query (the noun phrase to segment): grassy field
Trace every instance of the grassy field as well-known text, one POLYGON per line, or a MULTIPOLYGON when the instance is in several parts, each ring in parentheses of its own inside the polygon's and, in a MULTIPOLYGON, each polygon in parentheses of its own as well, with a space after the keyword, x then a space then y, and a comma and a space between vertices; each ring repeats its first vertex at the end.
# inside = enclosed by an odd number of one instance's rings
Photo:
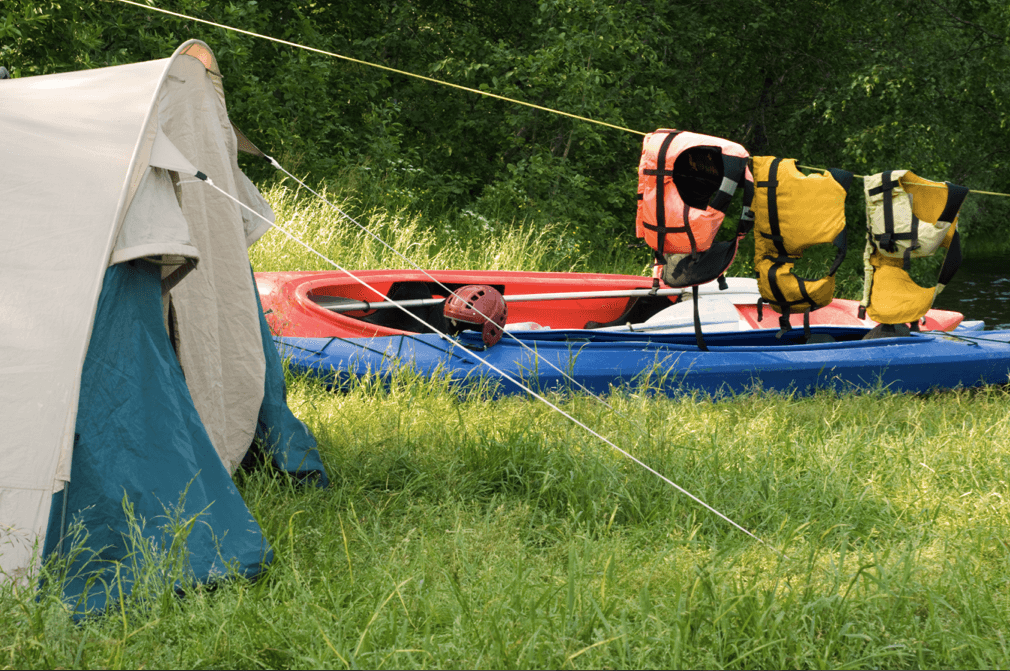
MULTIPOLYGON (((404 373, 388 386, 365 380, 336 395, 308 379, 290 379, 289 403, 314 432, 333 483, 330 489, 299 488, 266 467, 237 476, 244 496, 274 546, 275 562, 256 583, 236 579, 174 597, 171 558, 153 561, 147 575, 156 576, 104 616, 73 624, 54 589, 27 594, 0 592, 0 666, 18 668, 260 668, 565 668, 644 667, 989 668, 1010 666, 1010 508, 1008 504, 1010 397, 1003 387, 922 395, 820 393, 806 398, 764 392, 722 399, 657 397, 648 387, 614 390, 608 408, 586 395, 553 395, 553 401, 759 536, 759 542, 735 529, 531 398, 490 399, 486 388, 461 398, 442 380, 427 381, 404 373)), ((583 251, 565 246, 562 228, 503 225, 462 214, 441 221, 374 209, 360 213, 379 234, 422 266, 588 270, 583 251)), ((269 194, 282 222, 339 263, 355 268, 404 266, 308 199, 278 187, 269 194)), ((257 269, 322 269, 328 267, 274 231, 252 249, 257 269)), ((606 270, 642 272, 640 260, 606 270)), ((338 192, 334 201, 355 208, 338 192)))

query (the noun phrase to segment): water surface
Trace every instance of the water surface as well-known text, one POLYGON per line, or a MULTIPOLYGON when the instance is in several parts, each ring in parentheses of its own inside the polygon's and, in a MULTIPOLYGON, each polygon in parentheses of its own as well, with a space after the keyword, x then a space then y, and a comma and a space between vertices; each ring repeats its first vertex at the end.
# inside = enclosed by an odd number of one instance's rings
POLYGON ((985 321, 987 329, 1010 329, 1010 260, 998 257, 965 259, 953 280, 936 299, 934 307, 962 312, 966 319, 980 319, 985 321))

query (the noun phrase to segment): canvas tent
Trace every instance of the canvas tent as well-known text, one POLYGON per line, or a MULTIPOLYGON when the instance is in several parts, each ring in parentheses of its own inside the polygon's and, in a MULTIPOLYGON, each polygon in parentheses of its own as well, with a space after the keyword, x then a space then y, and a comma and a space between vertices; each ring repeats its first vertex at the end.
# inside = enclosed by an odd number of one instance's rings
MULTIPOLYGON (((229 121, 216 60, 206 44, 194 40, 184 44, 169 58, 145 63, 0 81, 0 414, 5 420, 0 439, 0 568, 8 579, 25 578, 42 556, 65 550, 64 532, 78 520, 90 536, 74 571, 85 570, 65 588, 70 599, 82 593, 87 576, 99 577, 126 554, 124 498, 145 523, 144 536, 156 546, 164 541, 158 523, 174 505, 183 516, 200 515, 187 541, 192 578, 206 581, 231 570, 255 575, 271 557, 269 546, 230 478, 257 437, 281 469, 326 480, 313 438, 286 406, 283 373, 259 304, 246 249, 268 229, 273 216, 266 202, 237 166, 237 150, 254 149, 229 121), (201 180, 203 176, 252 210, 246 209, 201 180)), ((93 588, 78 609, 102 608, 105 593, 93 588)))

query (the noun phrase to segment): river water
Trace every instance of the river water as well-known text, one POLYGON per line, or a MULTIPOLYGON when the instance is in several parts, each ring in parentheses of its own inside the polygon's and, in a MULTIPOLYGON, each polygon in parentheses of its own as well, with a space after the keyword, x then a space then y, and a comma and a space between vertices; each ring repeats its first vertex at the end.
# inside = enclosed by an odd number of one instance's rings
POLYGON ((1010 261, 1004 257, 966 258, 952 281, 936 299, 934 307, 961 312, 967 320, 981 319, 985 321, 986 329, 1010 329, 1010 261))

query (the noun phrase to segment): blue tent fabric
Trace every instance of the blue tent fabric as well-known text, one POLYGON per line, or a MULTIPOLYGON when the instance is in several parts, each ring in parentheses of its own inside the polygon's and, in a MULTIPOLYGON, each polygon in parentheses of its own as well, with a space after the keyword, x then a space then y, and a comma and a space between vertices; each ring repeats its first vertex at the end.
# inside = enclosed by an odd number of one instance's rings
POLYGON ((314 482, 318 487, 327 487, 329 481, 317 449, 316 441, 303 422, 294 416, 286 402, 286 388, 282 363, 264 314, 257 289, 256 295, 260 316, 260 327, 266 360, 265 388, 263 401, 259 413, 256 437, 263 449, 269 454, 277 468, 289 473, 299 480, 314 482))
POLYGON ((43 558, 60 548, 70 550, 61 538, 67 527, 79 520, 88 533, 87 550, 74 557, 63 592, 78 614, 103 610, 108 596, 102 582, 110 585, 112 597, 117 598, 119 585, 129 591, 136 577, 131 570, 137 545, 126 540, 132 530, 123 505, 128 500, 148 548, 168 548, 174 540, 166 525, 174 514, 183 519, 196 518, 187 538, 189 580, 205 582, 230 575, 255 576, 272 560, 272 550, 217 454, 197 412, 163 322, 160 269, 142 260, 111 266, 106 272, 82 375, 70 483, 62 494, 55 496, 43 558), (117 569, 122 580, 114 584, 117 569), (99 580, 88 588, 89 579, 99 580))

